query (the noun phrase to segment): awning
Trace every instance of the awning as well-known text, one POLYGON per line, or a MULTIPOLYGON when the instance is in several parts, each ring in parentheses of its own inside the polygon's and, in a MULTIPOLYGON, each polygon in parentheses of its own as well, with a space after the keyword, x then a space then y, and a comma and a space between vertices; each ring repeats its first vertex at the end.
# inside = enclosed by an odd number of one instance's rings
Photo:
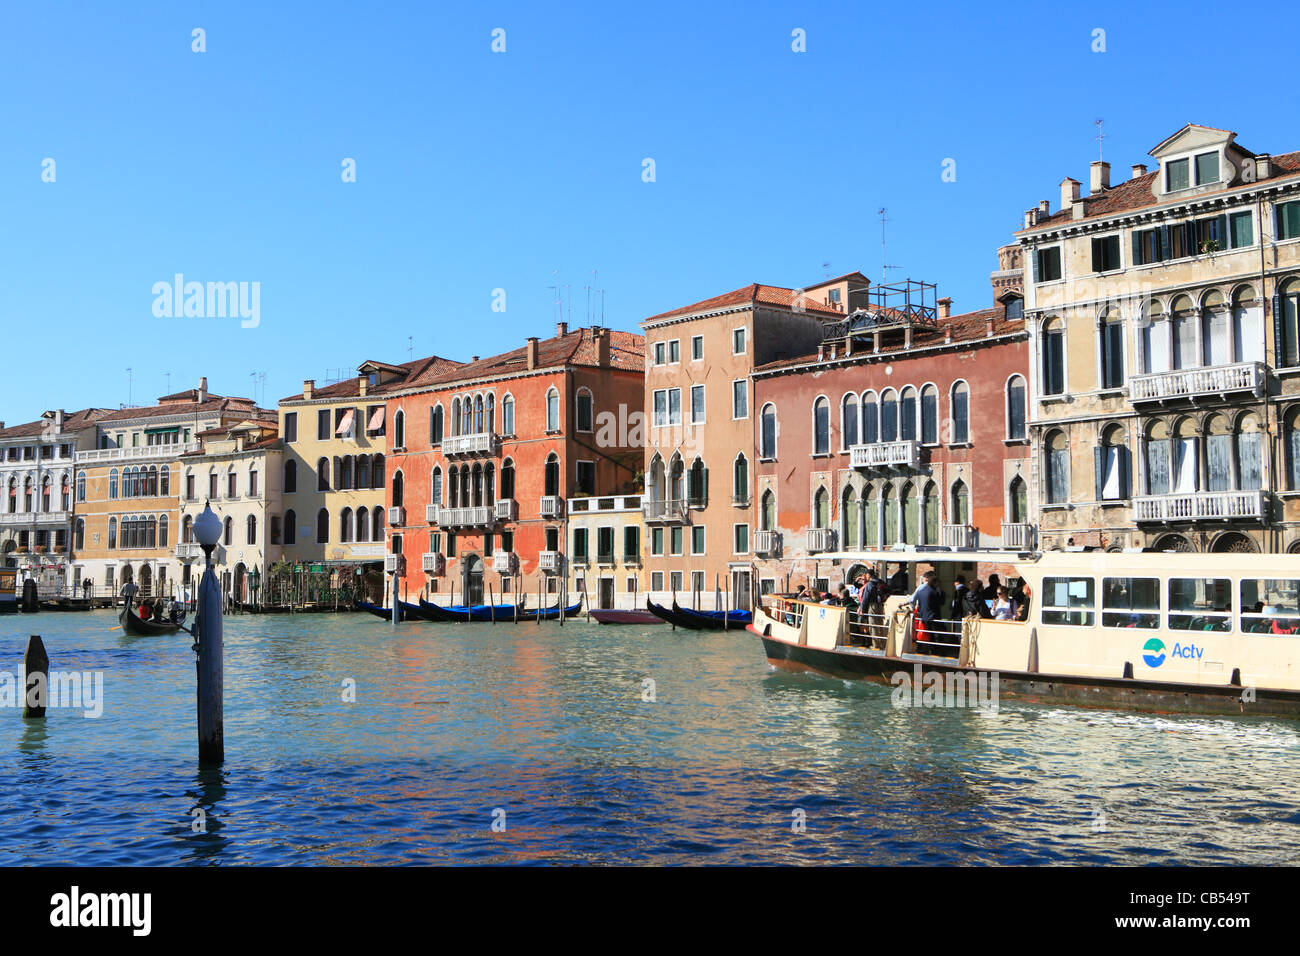
POLYGON ((343 436, 351 431, 353 421, 355 413, 355 409, 348 409, 336 430, 336 436, 343 436))
POLYGON ((367 426, 367 430, 371 432, 377 431, 383 426, 385 414, 385 406, 378 406, 372 415, 367 426))

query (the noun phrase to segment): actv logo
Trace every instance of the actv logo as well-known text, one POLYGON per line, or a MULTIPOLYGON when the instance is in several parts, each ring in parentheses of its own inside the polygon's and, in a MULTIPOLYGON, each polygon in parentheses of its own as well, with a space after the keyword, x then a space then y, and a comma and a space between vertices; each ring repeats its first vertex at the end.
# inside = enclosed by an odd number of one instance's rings
POLYGON ((1143 660, 1149 667, 1156 668, 1160 667, 1166 659, 1164 642, 1157 638, 1152 638, 1145 643, 1143 649, 1144 651, 1143 660))

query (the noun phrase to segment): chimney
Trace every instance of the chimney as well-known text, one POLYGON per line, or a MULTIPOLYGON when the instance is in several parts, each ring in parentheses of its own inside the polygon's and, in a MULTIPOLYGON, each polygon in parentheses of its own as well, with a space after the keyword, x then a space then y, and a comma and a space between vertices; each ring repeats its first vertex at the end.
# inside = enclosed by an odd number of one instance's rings
MULTIPOLYGON (((994 319, 992 315, 986 317, 985 326, 986 337, 992 337, 994 334, 994 319)), ((1005 302, 1004 304, 1004 313, 1005 311, 1005 302)))
POLYGON ((1068 177, 1060 183, 1061 203, 1062 210, 1068 210, 1080 197, 1080 183, 1068 177))
POLYGON ((1263 153, 1265 154, 1257 154, 1255 158, 1255 172, 1257 181, 1271 177, 1272 173, 1271 164, 1271 154, 1263 153))
POLYGON ((952 297, 938 298, 937 303, 939 311, 939 318, 948 319, 951 315, 952 297))
POLYGON ((1135 179, 1147 173, 1147 166, 1144 164, 1133 164, 1131 167, 1131 178, 1135 179))
POLYGON ((1031 228, 1037 224, 1037 210, 1032 208, 1024 212, 1024 228, 1031 228))
POLYGON ((606 368, 610 366, 610 333, 608 329, 604 328, 597 328, 595 331, 595 340, 597 356, 597 367, 606 368))
POLYGON ((529 370, 536 369, 538 362, 538 337, 530 337, 527 339, 526 356, 527 360, 526 365, 529 370))
POLYGON ((477 362, 481 359, 479 355, 473 355, 472 358, 471 362, 477 362))
POLYGON ((1097 196, 1110 187, 1110 164, 1103 161, 1095 161, 1090 164, 1090 195, 1097 196))
POLYGON ((366 397, 368 394, 368 375, 363 374, 358 377, 359 397, 366 397))
POLYGON ((309 400, 312 398, 314 387, 314 380, 307 379, 303 383, 303 400, 309 400))
POLYGON ((1049 215, 1050 205, 1049 200, 1044 199, 1039 201, 1038 208, 1038 213, 1039 217, 1046 217, 1049 215))
POLYGON ((952 341, 952 331, 950 325, 945 324, 944 328, 945 330, 945 344, 950 344, 952 341))
POLYGON ((208 381, 205 375, 199 379, 197 390, 196 400, 199 404, 206 400, 208 387, 208 381))
POLYGON ((54 423, 57 429, 61 431, 65 416, 65 410, 61 409, 57 409, 54 413, 54 423))
POLYGON ((556 337, 562 337, 568 334, 568 330, 567 322, 557 322, 556 331, 556 337))

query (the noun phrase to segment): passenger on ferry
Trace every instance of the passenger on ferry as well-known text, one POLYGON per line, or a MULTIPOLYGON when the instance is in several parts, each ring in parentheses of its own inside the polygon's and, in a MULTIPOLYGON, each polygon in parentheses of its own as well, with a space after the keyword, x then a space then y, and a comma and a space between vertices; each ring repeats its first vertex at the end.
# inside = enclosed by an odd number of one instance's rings
POLYGON ((837 594, 837 603, 844 607, 851 608, 856 606, 856 601, 854 596, 846 585, 840 584, 837 594))
MULTIPOLYGON (((938 577, 936 571, 925 571, 923 584, 913 595, 912 602, 917 609, 918 617, 916 636, 918 641, 927 643, 932 640, 930 633, 941 619, 944 605, 944 596, 938 585, 938 577)), ((940 636, 936 632, 934 637, 940 636)))
POLYGON ((976 577, 965 594, 965 604, 963 610, 963 617, 972 616, 988 619, 992 617, 992 613, 988 605, 983 598, 984 589, 980 580, 976 577))
POLYGON ((985 602, 992 602, 996 601, 998 588, 1002 586, 998 573, 992 573, 989 577, 988 585, 981 591, 980 596, 985 602))
POLYGON ((904 594, 909 593, 908 580, 906 565, 900 563, 897 570, 893 576, 889 578, 889 587, 892 593, 897 594, 904 594))
POLYGON ((1016 620, 1019 608, 1016 602, 1012 597, 1005 586, 999 586, 992 610, 992 617, 997 620, 1010 621, 1016 620))
POLYGON ((955 578, 955 587, 949 610, 950 619, 958 621, 966 616, 966 597, 971 592, 967 585, 965 575, 958 573, 955 578))

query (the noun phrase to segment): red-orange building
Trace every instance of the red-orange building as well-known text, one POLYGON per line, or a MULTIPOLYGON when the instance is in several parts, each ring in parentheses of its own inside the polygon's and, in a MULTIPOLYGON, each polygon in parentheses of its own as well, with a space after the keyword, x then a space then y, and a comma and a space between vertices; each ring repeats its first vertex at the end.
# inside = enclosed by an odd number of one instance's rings
POLYGON ((434 374, 416 376, 386 396, 389 447, 387 491, 389 568, 400 574, 403 593, 412 601, 422 592, 440 603, 455 600, 513 602, 519 593, 555 595, 576 590, 567 559, 567 501, 570 497, 640 493, 642 460, 640 428, 644 367, 644 339, 639 335, 596 327, 573 330, 560 322, 554 339, 529 338, 523 347, 434 374))

